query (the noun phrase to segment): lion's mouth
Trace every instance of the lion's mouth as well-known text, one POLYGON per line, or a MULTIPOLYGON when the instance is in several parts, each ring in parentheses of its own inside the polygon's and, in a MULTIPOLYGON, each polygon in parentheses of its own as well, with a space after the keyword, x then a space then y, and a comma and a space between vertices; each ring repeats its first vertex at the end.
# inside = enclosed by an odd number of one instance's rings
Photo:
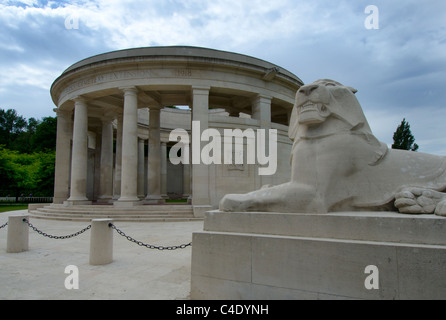
POLYGON ((324 104, 320 103, 314 103, 310 101, 308 101, 301 106, 300 109, 299 113, 310 112, 311 112, 315 111, 324 113, 327 109, 324 104))
POLYGON ((327 107, 322 103, 316 103, 311 101, 307 101, 299 107, 299 122, 308 124, 317 123, 323 122, 330 113, 327 107))

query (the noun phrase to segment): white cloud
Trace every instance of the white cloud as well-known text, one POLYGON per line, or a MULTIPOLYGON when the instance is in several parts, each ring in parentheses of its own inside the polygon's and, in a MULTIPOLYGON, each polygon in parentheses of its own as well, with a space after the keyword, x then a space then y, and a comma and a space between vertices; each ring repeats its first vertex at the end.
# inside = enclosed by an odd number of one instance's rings
MULTIPOLYGON (((446 1, 427 0, 422 3, 417 0, 391 1, 377 0, 372 3, 364 0, 353 1, 239 0, 99 0, 41 1, 33 0, 19 1, 5 0, 0 3, 0 90, 2 100, 7 98, 7 91, 13 86, 28 86, 28 90, 46 90, 65 67, 91 55, 124 48, 157 45, 193 45, 244 53, 276 63, 308 81, 329 77, 359 89, 359 96, 373 130, 380 139, 391 144, 393 132, 404 116, 411 123, 415 137, 422 148, 446 143, 439 138, 442 122, 446 117, 444 112, 446 96, 442 87, 446 71, 446 26, 446 1), (378 5, 380 15, 380 30, 365 30, 365 7, 370 4, 378 5), (70 17, 79 19, 79 29, 67 30, 64 23, 70 17)), ((446 149, 439 145, 436 150, 446 149)))
POLYGON ((55 71, 50 68, 41 66, 33 66, 25 64, 20 64, 7 67, 3 67, 0 71, 0 87, 10 87, 8 88, 28 86, 47 90, 58 75, 55 71))
POLYGON ((81 21, 81 26, 97 31, 105 32, 109 37, 108 46, 118 48, 143 46, 153 44, 172 44, 185 43, 193 45, 204 45, 209 42, 232 48, 244 43, 257 43, 266 38, 275 38, 288 35, 295 31, 306 10, 300 10, 301 14, 287 1, 276 1, 266 2, 257 0, 248 2, 230 0, 220 1, 204 1, 200 0, 188 1, 168 1, 171 5, 168 11, 164 11, 159 1, 146 1, 136 0, 123 2, 119 1, 106 1, 98 0, 93 4, 77 8, 76 13, 81 21))

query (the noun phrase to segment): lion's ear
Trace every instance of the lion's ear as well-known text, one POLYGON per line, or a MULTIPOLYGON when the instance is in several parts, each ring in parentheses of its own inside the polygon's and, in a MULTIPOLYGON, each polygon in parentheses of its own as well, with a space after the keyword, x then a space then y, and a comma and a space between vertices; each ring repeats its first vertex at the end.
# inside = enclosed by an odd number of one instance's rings
POLYGON ((298 129, 298 117, 297 108, 294 106, 292 110, 292 111, 289 122, 289 128, 288 135, 291 140, 294 141, 297 135, 298 129))
POLYGON ((358 90, 352 87, 346 87, 354 94, 355 94, 359 91, 358 90))

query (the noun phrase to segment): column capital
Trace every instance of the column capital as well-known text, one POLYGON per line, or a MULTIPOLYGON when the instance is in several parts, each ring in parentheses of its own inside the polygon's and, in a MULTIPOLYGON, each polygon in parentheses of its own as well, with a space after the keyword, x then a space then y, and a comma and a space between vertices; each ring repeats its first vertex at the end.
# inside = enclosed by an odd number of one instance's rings
POLYGON ((208 95, 211 87, 209 86, 192 86, 192 92, 193 94, 197 94, 208 95))
POLYGON ((52 110, 56 113, 57 117, 69 117, 73 114, 72 110, 62 110, 59 108, 55 108, 52 110))
POLYGON ((254 103, 257 102, 264 100, 264 101, 268 101, 268 102, 272 101, 272 96, 264 94, 258 94, 252 98, 252 102, 254 103))
POLYGON ((137 87, 133 86, 128 86, 124 87, 119 87, 120 90, 124 92, 124 94, 129 93, 136 93, 134 94, 138 93, 138 91, 137 87))
POLYGON ((108 123, 112 121, 117 117, 116 113, 112 112, 107 112, 105 113, 104 113, 100 119, 102 123, 108 123))
POLYGON ((87 99, 81 96, 77 96, 72 99, 71 100, 76 103, 87 103, 87 99))

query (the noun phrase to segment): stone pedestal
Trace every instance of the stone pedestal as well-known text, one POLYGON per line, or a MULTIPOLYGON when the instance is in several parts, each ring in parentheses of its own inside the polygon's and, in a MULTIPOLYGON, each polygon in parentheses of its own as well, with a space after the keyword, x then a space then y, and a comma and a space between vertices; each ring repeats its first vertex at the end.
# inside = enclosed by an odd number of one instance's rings
POLYGON ((90 265, 103 265, 110 264, 113 260, 113 229, 108 225, 113 222, 111 219, 93 219, 92 222, 90 245, 90 260, 89 258, 90 265))
POLYGON ((29 215, 13 215, 8 218, 7 243, 7 253, 19 253, 23 252, 28 251, 29 247, 29 229, 28 224, 23 219, 29 220, 29 215))
POLYGON ((191 299, 384 299, 446 299, 446 218, 430 215, 404 215, 390 212, 336 213, 322 215, 312 214, 250 213, 231 213, 212 211, 206 213, 203 232, 193 233, 191 299), (370 289, 370 284, 374 280, 374 288, 370 289))

